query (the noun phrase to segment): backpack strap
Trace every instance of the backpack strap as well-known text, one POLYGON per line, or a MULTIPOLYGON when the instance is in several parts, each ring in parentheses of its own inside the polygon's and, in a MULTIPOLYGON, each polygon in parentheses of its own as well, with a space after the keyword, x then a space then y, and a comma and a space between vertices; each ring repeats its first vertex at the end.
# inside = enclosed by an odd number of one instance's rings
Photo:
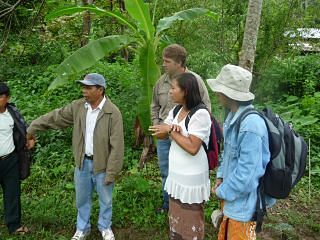
POLYGON ((173 118, 175 118, 179 111, 182 107, 182 105, 176 105, 173 110, 173 118))
POLYGON ((237 120, 236 121, 235 130, 236 128, 237 135, 239 134, 241 122, 249 115, 252 114, 256 114, 260 116, 264 119, 261 113, 256 110, 253 108, 250 108, 246 109, 239 115, 237 120))
MULTIPOLYGON (((201 103, 191 109, 188 114, 185 120, 185 125, 187 132, 188 130, 188 125, 190 121, 191 118, 196 111, 200 109, 207 109, 209 111, 205 105, 205 104, 201 102, 201 103)), ((206 142, 202 141, 202 145, 204 148, 206 153, 208 150, 208 146, 204 143, 206 142)), ((181 106, 177 112, 179 111, 182 106, 183 105, 179 105, 181 106)), ((174 110, 175 113, 175 110, 177 107, 174 110)))
POLYGON ((254 221, 256 221, 256 230, 255 228, 256 233, 262 232, 261 231, 264 216, 267 216, 266 203, 264 191, 263 176, 261 179, 260 177, 259 184, 257 190, 257 194, 256 209, 254 215, 252 219, 254 221))
MULTIPOLYGON (((202 109, 206 109, 210 114, 210 111, 209 111, 204 103, 201 103, 199 104, 190 111, 186 119, 185 124, 187 131, 188 129, 188 127, 187 126, 192 116, 197 110, 202 109)), ((202 145, 206 153, 208 151, 208 147, 204 141, 202 141, 202 145)), ((211 117, 211 114, 210 115, 211 117)))
POLYGON ((188 125, 190 121, 190 120, 194 113, 200 109, 206 109, 208 108, 204 105, 206 104, 201 103, 191 109, 188 114, 185 121, 185 126, 188 131, 188 125))
MULTIPOLYGON (((191 109, 188 114, 186 118, 185 123, 186 130, 188 130, 188 125, 190 121, 191 118, 196 111, 200 109, 206 109, 208 108, 204 105, 206 104, 201 103, 191 109)), ((177 115, 179 111, 182 107, 182 105, 176 105, 173 110, 173 117, 174 119, 177 115)))

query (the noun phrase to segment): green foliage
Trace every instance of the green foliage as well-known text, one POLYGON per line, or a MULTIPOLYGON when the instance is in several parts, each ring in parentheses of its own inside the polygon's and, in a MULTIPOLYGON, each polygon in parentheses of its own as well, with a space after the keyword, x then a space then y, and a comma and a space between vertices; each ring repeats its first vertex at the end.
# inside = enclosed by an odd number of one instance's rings
POLYGON ((98 39, 98 40, 90 42, 90 43, 82 48, 81 47, 81 51, 77 51, 72 55, 63 61, 63 62, 56 70, 58 76, 52 83, 48 89, 54 89, 56 86, 65 84, 69 82, 67 78, 71 76, 74 78, 77 74, 82 72, 88 68, 94 65, 98 60, 102 59, 105 55, 110 53, 121 48, 130 42, 130 38, 126 36, 117 36, 113 35, 115 36, 110 36, 98 39))
POLYGON ((288 48, 288 44, 289 40, 288 37, 284 36, 284 32, 291 28, 293 26, 299 26, 304 25, 303 21, 299 16, 302 11, 301 4, 299 0, 293 0, 289 1, 285 0, 278 0, 276 1, 263 1, 263 8, 262 13, 261 22, 257 44, 257 52, 255 61, 256 63, 256 68, 262 67, 268 64, 272 57, 279 53, 290 51, 288 48))
POLYGON ((320 63, 320 59, 319 54, 314 54, 310 55, 302 56, 297 56, 290 58, 284 58, 274 57, 270 65, 261 75, 257 81, 256 92, 259 99, 260 100, 270 99, 275 100, 281 98, 283 94, 292 95, 300 97, 306 96, 312 96, 316 92, 320 90, 320 73, 319 69, 320 63))
MULTIPOLYGON (((67 84, 48 91, 49 86, 56 77, 56 70, 61 62, 78 49, 81 36, 82 22, 82 15, 75 12, 68 16, 62 16, 43 23, 43 17, 49 11, 73 8, 74 0, 58 1, 49 0, 40 12, 31 30, 31 24, 41 1, 24 1, 17 11, 17 22, 13 22, 12 33, 8 38, 7 47, 0 53, 0 81, 7 81, 12 90, 12 101, 16 103, 29 123, 37 117, 56 108, 60 107, 81 96, 80 87, 73 81, 83 77, 84 72, 99 72, 107 78, 107 95, 120 109, 123 115, 125 135, 125 150, 124 169, 116 184, 114 198, 113 226, 117 239, 136 239, 161 240, 167 238, 168 228, 167 216, 154 214, 154 209, 161 205, 161 179, 155 158, 146 164, 146 168, 139 172, 137 168, 141 151, 132 147, 134 141, 133 128, 136 114, 141 108, 148 111, 149 107, 150 90, 159 72, 155 61, 166 44, 176 42, 185 46, 188 51, 188 67, 205 78, 215 77, 225 63, 237 63, 237 56, 241 45, 247 2, 239 0, 225 1, 192 0, 178 1, 165 0, 159 1, 150 1, 139 8, 129 7, 128 12, 121 13, 117 10, 111 12, 104 10, 110 7, 109 1, 95 0, 97 8, 89 5, 86 10, 91 8, 92 30, 89 37, 90 42, 111 35, 128 35, 136 41, 128 47, 130 64, 113 52, 109 58, 103 56, 86 70, 83 69, 71 77, 67 84), (189 8, 205 8, 217 13, 216 19, 205 15, 190 21, 180 21, 180 16, 191 13, 189 8), (170 27, 158 35, 153 31, 149 19, 156 30, 155 22, 170 27), (156 14, 148 19, 149 10, 156 14), (149 76, 153 79, 142 80, 143 76, 149 76), (147 41, 148 34, 153 41, 147 41), (145 105, 139 105, 142 100, 145 105)), ((320 144, 319 106, 320 102, 319 75, 319 55, 298 56, 300 53, 289 51, 282 33, 287 28, 299 26, 318 27, 317 2, 305 9, 300 8, 297 0, 291 1, 264 1, 263 15, 259 36, 255 72, 256 80, 253 90, 259 102, 272 107, 275 112, 294 124, 294 128, 311 145, 310 156, 311 166, 307 166, 306 176, 301 180, 288 200, 278 202, 275 209, 271 211, 264 229, 264 235, 259 239, 286 239, 316 238, 319 234, 320 144), (286 231, 288 224, 295 229, 289 233, 286 231), (308 176, 310 170, 310 185, 308 176), (311 198, 309 199, 309 185, 311 198)), ((71 128, 63 130, 48 131, 38 135, 35 159, 30 178, 22 182, 22 199, 23 221, 33 232, 24 239, 70 239, 75 230, 76 213, 73 174, 74 168, 71 147, 71 128)), ((214 197, 205 205, 206 239, 211 240, 216 239, 217 231, 213 230, 210 217, 212 210, 218 207, 218 200, 214 197)), ((223 110, 219 107, 213 94, 211 92, 213 110, 218 120, 223 120, 223 110)), ((94 194, 92 214, 92 224, 97 223, 98 209, 97 196, 94 194)), ((21 239, 7 234, 5 226, 0 224, 0 239, 21 239)), ((89 240, 97 239, 101 237, 98 231, 94 228, 89 240)), ((0 24, 0 36, 5 22, 2 18, 0 24)), ((139 4, 136 0, 129 4, 139 4)), ((216 176, 212 175, 212 184, 216 176)), ((0 208, 0 217, 4 213, 0 208)), ((182 18, 187 20, 189 15, 182 18)))
POLYGON ((199 8, 191 8, 193 9, 189 9, 175 13, 173 16, 167 17, 160 19, 157 28, 157 35, 162 31, 168 29, 175 21, 182 20, 192 20, 205 14, 214 18, 217 19, 215 14, 213 12, 209 12, 207 9, 199 8))
POLYGON ((154 27, 151 21, 149 6, 142 1, 140 0, 125 0, 125 5, 128 12, 131 17, 136 21, 137 25, 137 29, 138 29, 145 34, 147 40, 152 40, 154 36, 154 27))
MULTIPOLYGON (((190 54, 188 57, 188 67, 190 70, 195 72, 201 75, 201 76, 204 80, 208 78, 215 78, 218 74, 221 68, 225 63, 218 54, 214 51, 210 52, 206 50, 200 50, 190 54)), ((211 91, 209 88, 207 90, 211 91)))
MULTIPOLYGON (((155 19, 160 19, 167 15, 178 11, 185 10, 189 8, 200 7, 210 10, 209 14, 213 13, 214 17, 209 17, 205 16, 197 18, 190 22, 184 21, 171 26, 166 32, 167 37, 171 42, 175 42, 185 46, 190 55, 196 55, 197 57, 194 62, 204 63, 207 59, 207 56, 212 54, 213 61, 222 62, 222 65, 229 63, 236 63, 238 52, 241 46, 242 41, 241 32, 244 24, 247 5, 247 1, 241 1, 237 0, 233 1, 193 1, 189 0, 183 1, 178 1, 162 0, 160 5, 159 1, 156 10, 155 19)), ((197 72, 200 74, 205 74, 205 72, 197 72)), ((194 69, 193 65, 191 69, 194 69)))
POLYGON ((313 97, 307 97, 303 99, 298 98, 293 96, 288 96, 283 102, 284 104, 273 103, 269 102, 264 103, 264 105, 269 106, 273 109, 273 111, 277 113, 287 121, 292 123, 295 130, 299 132, 306 140, 309 138, 315 143, 319 141, 318 130, 319 130, 317 122, 319 122, 320 118, 320 114, 317 107, 320 103, 320 98, 315 96, 320 95, 318 93, 313 97))
POLYGON ((320 140, 319 133, 320 129, 319 125, 320 117, 319 107, 320 101, 320 93, 316 92, 313 96, 306 96, 301 99, 295 96, 287 96, 287 98, 283 100, 281 104, 273 102, 267 102, 258 108, 261 108, 267 106, 271 107, 273 111, 278 114, 282 117, 288 122, 292 123, 295 131, 304 138, 307 144, 310 142, 310 147, 309 152, 311 160, 311 169, 307 163, 307 168, 311 171, 313 176, 318 180, 314 181, 319 184, 320 174, 320 151, 319 144, 320 140))
POLYGON ((46 21, 49 21, 58 17, 60 17, 66 15, 70 15, 78 13, 85 11, 89 11, 94 13, 100 16, 107 16, 112 17, 116 19, 121 23, 129 27, 133 30, 135 30, 134 26, 132 26, 130 22, 129 22, 118 13, 116 12, 109 12, 99 8, 93 7, 85 7, 87 6, 80 7, 76 7, 72 6, 74 7, 64 7, 51 13, 46 16, 46 21))
POLYGON ((157 187, 162 184, 160 179, 146 179, 147 176, 143 176, 143 174, 139 174, 134 167, 128 174, 123 176, 121 183, 115 188, 114 195, 114 201, 118 203, 114 207, 114 212, 118 212, 117 217, 114 218, 114 223, 121 227, 128 227, 132 224, 136 227, 142 230, 146 230, 155 227, 157 228, 162 226, 166 220, 164 215, 156 215, 155 210, 161 203, 161 190, 157 187))
MULTIPOLYGON (((175 20, 191 20, 205 14, 209 13, 207 9, 195 8, 190 10, 186 10, 175 14, 172 18, 165 18, 160 20, 156 35, 154 33, 154 27, 151 21, 148 5, 141 0, 137 0, 133 1, 125 0, 126 9, 131 17, 136 23, 136 26, 132 25, 123 17, 117 15, 116 19, 129 26, 134 33, 123 41, 120 39, 111 42, 110 40, 116 38, 112 36, 106 37, 104 41, 100 39, 94 41, 76 51, 61 64, 57 71, 58 75, 52 86, 54 86, 58 83, 65 83, 67 78, 89 67, 109 53, 119 48, 124 44, 128 44, 133 41, 138 45, 137 49, 140 69, 142 77, 142 81, 139 80, 143 95, 140 98, 138 113, 143 130, 146 134, 151 119, 149 107, 151 102, 152 88, 156 81, 160 75, 159 67, 157 66, 155 54, 160 40, 160 32, 170 27, 175 20)), ((49 15, 48 19, 65 14, 72 14, 76 12, 81 12, 87 10, 104 14, 111 17, 113 15, 107 11, 92 7, 68 7, 54 12, 49 15)))

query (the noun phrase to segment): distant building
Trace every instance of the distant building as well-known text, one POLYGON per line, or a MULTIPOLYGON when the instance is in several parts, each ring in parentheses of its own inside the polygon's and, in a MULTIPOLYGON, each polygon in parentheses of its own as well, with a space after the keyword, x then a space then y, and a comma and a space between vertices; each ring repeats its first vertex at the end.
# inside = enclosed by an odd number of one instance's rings
POLYGON ((306 53, 309 52, 320 52, 320 29, 316 28, 297 28, 296 30, 292 30, 284 32, 284 36, 289 38, 292 39, 289 44, 289 46, 295 49, 301 50, 301 51, 306 53))

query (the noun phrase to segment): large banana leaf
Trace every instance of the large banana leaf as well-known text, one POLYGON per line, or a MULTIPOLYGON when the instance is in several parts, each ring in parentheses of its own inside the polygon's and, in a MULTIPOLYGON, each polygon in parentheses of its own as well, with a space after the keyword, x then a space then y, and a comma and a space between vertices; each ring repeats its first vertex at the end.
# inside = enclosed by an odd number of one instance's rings
POLYGON ((148 133, 148 128, 151 123, 150 108, 152 96, 153 87, 156 81, 160 76, 160 71, 158 66, 155 61, 155 54, 153 46, 153 42, 147 42, 147 44, 139 49, 139 59, 140 69, 143 77, 141 86, 142 88, 142 95, 140 101, 138 113, 140 120, 144 133, 148 133))
POLYGON ((104 57, 108 54, 114 51, 118 50, 124 46, 136 40, 125 35, 113 35, 96 40, 91 42, 78 50, 62 62, 56 70, 58 76, 51 84, 49 88, 50 89, 54 88, 59 85, 65 84, 68 80, 68 76, 73 75, 82 71, 94 65, 98 61, 104 57))
POLYGON ((157 31, 156 35, 159 35, 160 32, 166 29, 170 28, 170 27, 175 21, 182 20, 192 20, 198 17, 205 15, 212 17, 215 17, 215 14, 207 9, 201 8, 193 8, 185 10, 178 12, 177 12, 173 15, 169 17, 165 17, 159 20, 157 27, 157 31))
POLYGON ((131 17, 135 20, 136 20, 138 25, 139 29, 145 33, 147 41, 153 39, 154 35, 154 27, 152 23, 150 15, 149 6, 146 4, 141 0, 125 0, 125 3, 126 9, 131 17))
POLYGON ((49 21, 58 17, 75 14, 75 13, 79 13, 85 11, 89 11, 101 16, 105 16, 114 17, 118 22, 127 26, 133 30, 137 32, 137 28, 119 13, 107 11, 103 9, 93 6, 85 6, 81 7, 75 6, 73 7, 68 7, 62 8, 49 14, 45 16, 46 21, 49 21))

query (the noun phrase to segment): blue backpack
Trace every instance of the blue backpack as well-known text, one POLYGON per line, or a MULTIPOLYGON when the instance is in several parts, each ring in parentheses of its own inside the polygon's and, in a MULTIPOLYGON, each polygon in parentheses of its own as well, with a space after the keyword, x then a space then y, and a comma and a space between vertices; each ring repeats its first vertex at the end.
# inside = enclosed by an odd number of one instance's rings
POLYGON ((265 174, 260 178, 258 189, 258 197, 256 207, 256 211, 254 219, 257 223, 256 232, 261 231, 263 216, 266 215, 266 205, 264 195, 266 194, 277 199, 285 199, 293 188, 305 173, 306 163, 308 148, 306 143, 302 137, 294 131, 292 124, 285 122, 281 117, 276 114, 275 115, 269 107, 260 112, 252 108, 249 108, 242 113, 238 118, 236 127, 236 131, 239 132, 241 123, 249 114, 257 114, 264 120, 268 131, 270 158, 270 160, 266 168, 265 174))

